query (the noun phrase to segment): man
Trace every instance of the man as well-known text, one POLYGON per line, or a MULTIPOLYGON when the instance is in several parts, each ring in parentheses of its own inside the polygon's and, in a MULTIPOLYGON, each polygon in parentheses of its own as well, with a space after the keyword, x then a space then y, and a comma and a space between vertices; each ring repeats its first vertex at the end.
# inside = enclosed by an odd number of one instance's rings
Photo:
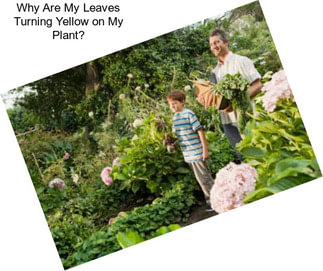
MULTIPOLYGON (((229 49, 229 40, 227 35, 223 30, 216 29, 211 34, 209 38, 210 50, 218 59, 218 64, 212 71, 210 81, 214 83, 218 82, 228 74, 234 74, 239 73, 250 82, 249 92, 250 98, 252 98, 261 91, 262 85, 260 81, 261 76, 255 68, 253 62, 249 58, 232 53, 229 49)), ((220 111, 221 120, 225 134, 233 147, 242 139, 237 127, 237 115, 230 104, 228 107, 220 111)), ((241 154, 237 152, 240 161, 242 158, 241 154)))

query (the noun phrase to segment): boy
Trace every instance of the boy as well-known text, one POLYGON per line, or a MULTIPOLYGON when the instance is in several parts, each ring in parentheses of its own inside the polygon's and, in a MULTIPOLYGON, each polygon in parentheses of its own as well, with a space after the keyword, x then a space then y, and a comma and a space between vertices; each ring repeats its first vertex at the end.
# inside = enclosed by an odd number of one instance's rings
POLYGON ((209 156, 207 146, 206 138, 201 125, 196 116, 191 110, 184 108, 185 100, 186 99, 185 94, 178 90, 174 90, 167 95, 167 100, 171 110, 174 114, 173 119, 173 131, 176 135, 182 151, 185 162, 187 162, 192 169, 199 184, 204 194, 208 206, 207 211, 212 211, 210 204, 210 191, 214 182, 207 164, 206 161, 209 156))

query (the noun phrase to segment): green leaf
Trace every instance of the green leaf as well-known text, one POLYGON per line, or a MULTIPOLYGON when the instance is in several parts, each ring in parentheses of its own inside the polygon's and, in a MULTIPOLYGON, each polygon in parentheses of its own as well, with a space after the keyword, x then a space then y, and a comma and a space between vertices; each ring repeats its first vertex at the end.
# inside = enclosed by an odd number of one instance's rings
POLYGON ((154 235, 155 236, 159 236, 169 232, 171 231, 167 228, 169 227, 163 226, 159 228, 154 235))
POLYGON ((315 173, 314 170, 308 167, 312 165, 312 160, 299 159, 299 160, 291 158, 287 158, 277 163, 275 168, 275 172, 277 176, 276 179, 280 179, 289 176, 295 176, 300 173, 315 177, 315 173))
POLYGON ((182 227, 178 224, 172 224, 167 227, 172 231, 176 230, 182 227))
POLYGON ((130 231, 126 232, 118 232, 116 236, 117 240, 119 244, 122 248, 126 248, 131 246, 142 242, 145 241, 137 232, 133 231, 130 231))
POLYGON ((277 163, 275 170, 278 174, 283 172, 288 169, 292 169, 295 171, 299 172, 303 172, 303 169, 307 167, 311 164, 311 161, 309 160, 302 159, 298 160, 291 158, 287 158, 277 163))
POLYGON ((128 179, 129 178, 125 175, 121 173, 117 172, 116 171, 113 175, 113 179, 123 180, 121 181, 123 181, 128 179))
POLYGON ((252 202, 257 200, 268 196, 288 189, 299 185, 307 182, 310 180, 299 177, 287 177, 279 180, 275 183, 267 187, 261 188, 254 191, 248 194, 244 199, 244 203, 252 202))
POLYGON ((190 173, 190 170, 188 168, 180 167, 178 168, 173 172, 181 174, 186 174, 190 173))
POLYGON ((132 189, 133 193, 137 193, 137 192, 141 187, 141 182, 139 181, 134 181, 132 184, 132 189))
POLYGON ((178 229, 182 227, 178 224, 172 224, 168 226, 163 226, 156 230, 156 231, 153 235, 152 237, 156 237, 164 234, 178 229))
POLYGON ((245 158, 246 157, 249 158, 249 157, 254 158, 261 158, 265 156, 265 152, 261 149, 256 147, 246 147, 241 150, 241 152, 245 158))

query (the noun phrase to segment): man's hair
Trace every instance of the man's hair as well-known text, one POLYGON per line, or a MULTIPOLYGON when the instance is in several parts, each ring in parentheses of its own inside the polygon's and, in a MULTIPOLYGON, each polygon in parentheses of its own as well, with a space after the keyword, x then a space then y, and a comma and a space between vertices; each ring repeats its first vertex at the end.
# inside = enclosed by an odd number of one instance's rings
POLYGON ((168 101, 173 100, 181 102, 185 102, 186 98, 185 94, 182 92, 178 90, 172 90, 166 97, 168 101))
POLYGON ((210 37, 217 36, 224 42, 229 42, 229 39, 227 33, 220 29, 215 29, 210 35, 210 37))

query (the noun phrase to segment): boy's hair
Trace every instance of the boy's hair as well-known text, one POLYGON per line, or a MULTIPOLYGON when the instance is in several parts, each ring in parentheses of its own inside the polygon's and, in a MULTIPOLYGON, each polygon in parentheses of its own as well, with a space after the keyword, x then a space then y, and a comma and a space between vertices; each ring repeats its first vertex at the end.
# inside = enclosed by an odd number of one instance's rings
POLYGON ((225 43, 225 42, 229 42, 229 39, 227 33, 220 29, 215 29, 210 35, 210 37, 217 36, 225 43))
POLYGON ((174 100, 173 101, 185 102, 186 98, 185 94, 182 92, 178 90, 172 90, 166 97, 168 101, 174 100))

